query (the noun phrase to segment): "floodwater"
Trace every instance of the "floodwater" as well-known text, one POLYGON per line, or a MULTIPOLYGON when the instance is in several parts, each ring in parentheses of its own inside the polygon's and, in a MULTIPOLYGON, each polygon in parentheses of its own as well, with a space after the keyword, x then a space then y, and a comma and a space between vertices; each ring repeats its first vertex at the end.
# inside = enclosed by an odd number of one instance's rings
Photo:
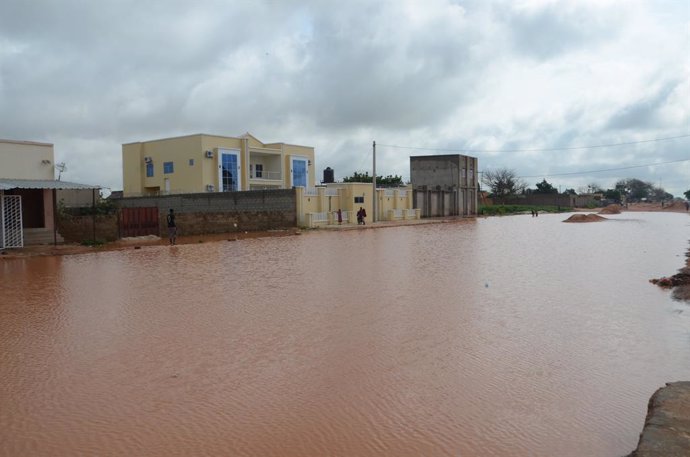
POLYGON ((647 280, 671 274, 684 265, 690 222, 685 214, 625 213, 602 223, 564 224, 567 215, 513 216, 454 223, 337 232, 319 231, 300 236, 147 248, 69 256, 0 260, 0 456, 454 456, 620 456, 635 448, 651 393, 668 381, 690 379, 690 309, 647 280))

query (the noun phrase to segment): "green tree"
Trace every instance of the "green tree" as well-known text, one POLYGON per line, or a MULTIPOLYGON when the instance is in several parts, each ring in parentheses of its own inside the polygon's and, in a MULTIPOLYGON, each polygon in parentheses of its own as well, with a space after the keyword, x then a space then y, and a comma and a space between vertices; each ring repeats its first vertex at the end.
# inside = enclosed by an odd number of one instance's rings
MULTIPOLYGON (((376 180, 378 185, 385 187, 403 186, 403 177, 396 175, 389 175, 385 176, 377 176, 376 180)), ((361 173, 357 172, 353 172, 355 173, 351 176, 343 178, 343 182, 347 182, 354 183, 352 182, 365 183, 373 183, 373 177, 368 174, 368 172, 361 173)))
POLYGON ((572 188, 568 189, 566 189, 563 193, 563 195, 577 195, 577 192, 572 188))
POLYGON ((544 179, 543 178, 542 182, 536 184, 537 189, 532 193, 539 194, 556 194, 559 192, 553 186, 544 179))
POLYGON ((615 189, 608 189, 604 192, 604 196, 607 200, 611 200, 617 202, 621 202, 621 193, 619 190, 615 189))
POLYGON ((690 200, 690 190, 688 190, 684 192, 684 194, 687 200, 690 200))
POLYGON ((621 179, 615 185, 615 189, 628 199, 635 201, 638 201, 644 198, 650 198, 654 186, 650 183, 635 178, 621 179))
POLYGON ((653 186, 649 194, 651 199, 658 202, 667 200, 671 200, 673 199, 673 195, 667 192, 663 188, 659 187, 655 187, 653 186))

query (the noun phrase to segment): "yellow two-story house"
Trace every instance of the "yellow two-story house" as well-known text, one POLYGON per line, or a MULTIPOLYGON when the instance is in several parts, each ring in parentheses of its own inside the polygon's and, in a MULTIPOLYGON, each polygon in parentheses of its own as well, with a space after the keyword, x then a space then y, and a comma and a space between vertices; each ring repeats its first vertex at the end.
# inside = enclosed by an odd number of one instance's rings
POLYGON ((311 188, 315 186, 314 148, 283 143, 263 143, 247 132, 240 137, 230 137, 202 134, 124 144, 122 150, 124 196, 163 195, 177 193, 222 192, 299 187, 311 188))

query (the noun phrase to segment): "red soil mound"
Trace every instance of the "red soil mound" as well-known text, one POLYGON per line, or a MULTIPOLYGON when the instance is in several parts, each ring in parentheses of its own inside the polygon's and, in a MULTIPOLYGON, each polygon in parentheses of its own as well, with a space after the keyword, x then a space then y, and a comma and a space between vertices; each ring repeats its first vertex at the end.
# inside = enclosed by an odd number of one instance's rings
POLYGON ((574 214, 567 219, 562 222, 596 222, 603 221, 607 220, 607 219, 596 214, 574 214))
POLYGON ((675 200, 670 203, 665 205, 664 208, 666 210, 673 211, 675 210, 686 211, 686 209, 685 202, 675 200))
POLYGON ((599 211, 599 214, 620 214, 621 212, 620 205, 616 204, 612 204, 605 207, 599 211))

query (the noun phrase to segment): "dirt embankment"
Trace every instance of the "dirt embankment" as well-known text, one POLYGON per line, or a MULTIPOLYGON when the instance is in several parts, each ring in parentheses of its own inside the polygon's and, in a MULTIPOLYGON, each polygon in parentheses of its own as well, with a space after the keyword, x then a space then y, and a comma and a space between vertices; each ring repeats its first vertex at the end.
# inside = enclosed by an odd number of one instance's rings
POLYGON ((664 288, 672 289, 673 297, 678 300, 690 301, 690 248, 686 253, 686 266, 682 268, 674 276, 650 279, 650 282, 664 288))
POLYGON ((689 212, 684 201, 674 201, 669 203, 646 203, 648 202, 632 203, 628 204, 627 206, 622 209, 625 211, 645 211, 649 212, 652 211, 675 212, 689 212))
POLYGON ((685 381, 669 383, 656 391, 651 398, 648 405, 648 410, 643 431, 640 436, 638 447, 627 457, 684 457, 690 455, 690 382, 685 381))

